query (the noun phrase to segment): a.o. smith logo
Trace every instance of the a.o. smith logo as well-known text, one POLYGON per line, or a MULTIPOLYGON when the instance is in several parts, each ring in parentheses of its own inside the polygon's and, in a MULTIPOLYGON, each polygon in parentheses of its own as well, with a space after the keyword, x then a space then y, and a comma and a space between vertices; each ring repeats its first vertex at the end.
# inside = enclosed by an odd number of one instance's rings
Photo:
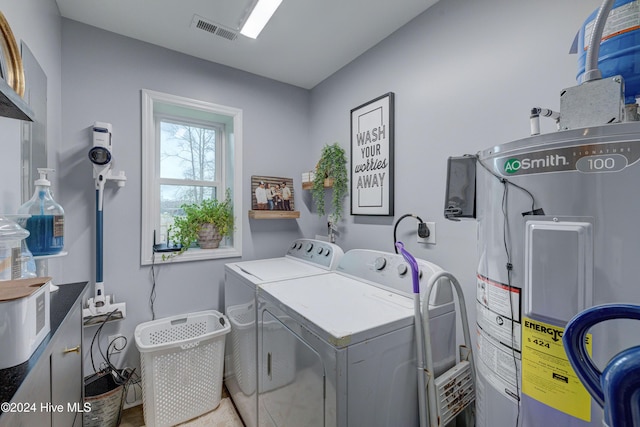
POLYGON ((640 140, 619 142, 571 146, 532 152, 515 154, 499 158, 495 164, 496 172, 503 176, 513 176, 531 174, 577 171, 584 173, 613 172, 618 172, 634 164, 640 160, 640 140))
POLYGON ((557 154, 553 154, 540 157, 532 158, 531 157, 517 158, 517 157, 508 159, 504 164, 503 168, 505 173, 509 174, 524 173, 532 173, 546 171, 554 171, 561 170, 570 163, 565 156, 557 154))

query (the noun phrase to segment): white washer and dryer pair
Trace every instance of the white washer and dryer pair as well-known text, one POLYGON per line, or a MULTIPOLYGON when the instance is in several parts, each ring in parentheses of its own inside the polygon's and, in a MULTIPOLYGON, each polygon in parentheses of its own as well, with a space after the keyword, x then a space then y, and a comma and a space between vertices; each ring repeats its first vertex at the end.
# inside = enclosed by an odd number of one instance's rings
MULTIPOLYGON (((231 324, 231 330, 225 345, 225 369, 224 378, 225 384, 246 426, 251 427, 258 427, 258 397, 256 386, 258 379, 256 305, 258 288, 267 283, 326 274, 335 269, 343 254, 342 248, 334 244, 312 239, 298 239, 293 242, 283 257, 230 263, 225 266, 225 312, 231 324)), ((283 346, 293 346, 290 336, 276 332, 272 335, 273 343, 283 346)), ((264 327, 268 329, 273 326, 268 322, 264 327)), ((296 366, 292 362, 291 369, 296 366)))
MULTIPOLYGON (((335 271, 324 274, 264 283, 257 290, 258 358, 258 422, 259 427, 337 427, 418 426, 419 420, 414 312, 411 271, 402 256, 379 251, 354 249, 345 253, 335 271)), ((431 345, 436 377, 455 364, 456 316, 451 285, 446 280, 437 284, 431 295, 429 312, 431 336, 425 345, 431 345)), ((437 265, 418 259, 421 288, 425 288, 429 278, 441 270, 437 265)))

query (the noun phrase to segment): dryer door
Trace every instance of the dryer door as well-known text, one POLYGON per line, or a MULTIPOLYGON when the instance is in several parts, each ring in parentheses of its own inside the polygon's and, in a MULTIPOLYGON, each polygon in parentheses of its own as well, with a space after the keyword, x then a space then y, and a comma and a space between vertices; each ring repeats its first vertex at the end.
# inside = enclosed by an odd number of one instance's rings
POLYGON ((297 335, 293 333, 289 327, 293 321, 290 317, 284 315, 277 318, 268 311, 264 310, 262 316, 260 339, 261 357, 259 383, 259 417, 261 426, 288 427, 299 426, 324 427, 325 377, 323 363, 320 355, 297 335))

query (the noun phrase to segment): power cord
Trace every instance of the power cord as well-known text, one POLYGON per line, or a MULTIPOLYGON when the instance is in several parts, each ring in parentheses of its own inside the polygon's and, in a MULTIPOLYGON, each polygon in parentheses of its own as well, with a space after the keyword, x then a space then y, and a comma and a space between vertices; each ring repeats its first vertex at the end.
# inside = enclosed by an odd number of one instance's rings
POLYGON ((90 357, 92 366, 95 373, 99 372, 97 371, 93 356, 94 352, 94 345, 97 338, 98 341, 98 349, 105 362, 107 362, 107 359, 101 349, 99 341, 101 332, 104 326, 109 320, 118 310, 117 309, 108 313, 94 334, 90 347, 90 357))
POLYGON ((420 217, 414 214, 404 214, 397 220, 394 227, 393 238, 394 239, 393 244, 396 254, 398 254, 398 251, 396 247, 397 237, 397 229, 400 222, 404 219, 408 217, 412 217, 418 219, 418 233, 419 237, 424 238, 428 238, 430 234, 430 231, 426 223, 424 223, 420 217))
MULTIPOLYGON (((96 331, 93 337, 90 348, 90 355, 92 366, 94 370, 93 376, 89 377, 97 378, 105 374, 111 374, 116 384, 126 386, 138 376, 135 373, 135 369, 117 369, 111 361, 111 356, 114 351, 121 351, 127 346, 127 338, 124 336, 119 336, 111 341, 108 345, 106 355, 103 351, 100 344, 100 340, 102 329, 109 320, 118 310, 115 310, 107 314, 107 315, 96 331), (103 359, 100 369, 97 369, 94 358, 94 346, 97 340, 98 351, 103 359), (118 347, 116 340, 121 338, 125 341, 118 347)), ((89 380, 87 384, 93 381, 89 380)))
MULTIPOLYGON (((518 185, 499 175, 493 171, 476 156, 475 156, 479 164, 488 172, 497 179, 498 179, 503 186, 502 206, 503 220, 503 243, 507 262, 505 266, 507 273, 507 286, 510 293, 516 288, 512 284, 512 279, 513 265, 511 259, 510 238, 508 208, 508 201, 509 185, 525 193, 531 200, 531 211, 525 214, 539 214, 543 212, 542 209, 535 209, 536 200, 531 192, 523 187, 518 185)), ((516 334, 514 318, 515 314, 512 300, 509 296, 509 302, 511 314, 511 335, 512 343, 511 348, 515 372, 516 392, 518 401, 517 410, 516 427, 520 424, 521 407, 520 394, 521 384, 519 379, 517 359, 515 347, 516 339, 516 334)))
POLYGON ((150 294, 149 302, 152 316, 152 320, 155 320, 155 312, 154 305, 156 297, 156 286, 155 263, 155 255, 156 251, 154 250, 152 253, 152 263, 151 268, 152 282, 152 286, 150 294))

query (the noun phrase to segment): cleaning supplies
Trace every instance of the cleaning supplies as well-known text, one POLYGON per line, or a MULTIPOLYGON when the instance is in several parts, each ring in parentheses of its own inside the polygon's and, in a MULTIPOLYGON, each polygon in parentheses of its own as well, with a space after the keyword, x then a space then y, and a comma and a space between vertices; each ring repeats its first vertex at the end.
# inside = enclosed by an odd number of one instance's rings
POLYGON ((31 216, 26 219, 24 227, 31 233, 26 241, 28 248, 34 256, 51 255, 59 253, 62 251, 64 244, 64 210, 59 204, 55 202, 51 194, 50 189, 51 184, 46 175, 54 170, 53 169, 41 168, 37 168, 41 178, 35 181, 35 192, 31 199, 18 209, 18 214, 27 214, 31 216))

